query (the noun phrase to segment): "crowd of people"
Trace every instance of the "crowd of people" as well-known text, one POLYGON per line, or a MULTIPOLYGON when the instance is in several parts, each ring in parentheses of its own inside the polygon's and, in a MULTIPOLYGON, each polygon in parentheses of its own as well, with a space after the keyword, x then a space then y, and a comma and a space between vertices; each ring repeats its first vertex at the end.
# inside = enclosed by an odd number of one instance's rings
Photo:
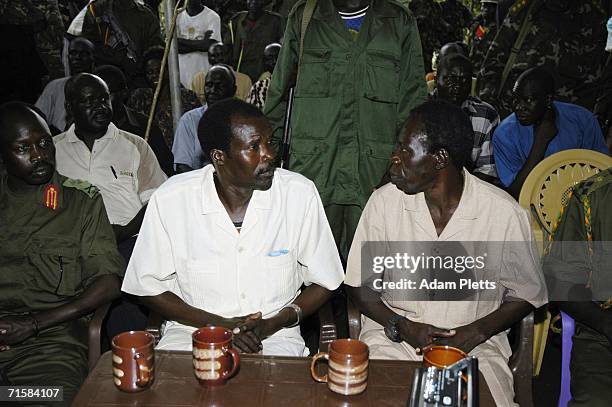
MULTIPOLYGON (((370 346, 370 357, 416 360, 430 344, 448 344, 479 358, 479 366, 498 406, 515 405, 507 331, 525 316, 550 301, 544 276, 566 263, 578 268, 576 256, 561 251, 542 263, 536 250, 517 251, 500 262, 499 297, 492 301, 400 301, 370 289, 364 276, 363 249, 368 242, 452 242, 456 241, 533 242, 529 213, 518 205, 517 198, 528 175, 545 157, 569 149, 587 149, 610 155, 612 143, 612 0, 525 0, 185 0, 175 17, 182 116, 175 118, 169 69, 163 65, 168 26, 165 1, 121 0, 56 0, 11 2, 0 0, 0 29, 6 64, 0 91, 0 385, 63 385, 65 405, 74 397, 87 373, 86 329, 90 314, 100 305, 113 302, 103 330, 105 344, 119 332, 144 329, 151 311, 167 320, 158 349, 190 350, 192 331, 209 323, 234 329, 234 345, 240 352, 301 356, 315 350, 305 325, 325 303, 332 303, 339 337, 348 337, 346 306, 349 297, 364 316, 360 338, 370 346)), ((577 347, 582 352, 572 369, 572 405, 605 406, 612 395, 612 286, 592 287, 591 280, 570 282, 597 291, 598 301, 557 304, 578 321, 577 347)), ((612 229, 606 209, 612 204, 612 173, 608 170, 574 188, 552 239, 608 241, 612 229)), ((580 267, 595 267, 585 258, 580 267)))

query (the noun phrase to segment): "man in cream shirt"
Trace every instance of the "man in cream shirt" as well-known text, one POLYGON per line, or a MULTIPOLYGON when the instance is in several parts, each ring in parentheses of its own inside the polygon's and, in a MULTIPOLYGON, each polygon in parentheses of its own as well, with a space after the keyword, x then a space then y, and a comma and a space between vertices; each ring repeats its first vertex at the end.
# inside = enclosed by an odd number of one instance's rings
POLYGON ((505 332, 531 311, 548 302, 537 252, 534 248, 528 213, 505 192, 475 177, 463 168, 470 156, 473 136, 470 121, 459 108, 442 101, 429 101, 414 109, 400 132, 400 140, 391 158, 391 182, 373 193, 362 214, 348 258, 346 281, 348 293, 364 315, 360 339, 370 346, 370 358, 420 360, 420 349, 432 344, 451 345, 479 358, 479 366, 498 406, 514 405, 513 377, 507 363, 512 352, 505 332), (436 246, 445 247, 443 242, 490 242, 490 248, 501 242, 508 257, 488 256, 486 264, 491 264, 497 278, 495 293, 484 302, 479 298, 471 301, 435 301, 397 300, 387 292, 376 292, 368 287, 370 281, 362 277, 362 248, 366 242, 435 242, 436 246))
POLYGON ((241 352, 302 356, 308 353, 297 324, 324 304, 343 280, 343 270, 319 196, 313 183, 297 173, 274 168, 275 154, 270 142, 271 128, 264 116, 256 107, 236 99, 225 99, 210 107, 199 122, 198 133, 203 152, 213 162, 203 168, 173 177, 153 194, 121 290, 141 297, 141 301, 169 321, 158 345, 158 349, 191 350, 191 333, 198 327, 212 324, 234 329, 234 346, 241 352), (300 293, 302 284, 308 286, 300 293))

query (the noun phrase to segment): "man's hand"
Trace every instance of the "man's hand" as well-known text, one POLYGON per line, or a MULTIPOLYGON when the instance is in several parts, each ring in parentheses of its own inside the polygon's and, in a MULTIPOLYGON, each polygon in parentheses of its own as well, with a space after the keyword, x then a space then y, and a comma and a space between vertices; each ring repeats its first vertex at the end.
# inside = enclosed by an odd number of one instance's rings
POLYGON ((207 30, 204 34, 204 38, 205 40, 209 40, 212 36, 213 32, 213 30, 207 30))
POLYGON ((453 330, 455 334, 451 336, 434 341, 436 345, 446 345, 457 348, 466 353, 471 352, 474 348, 488 339, 488 338, 473 325, 469 324, 464 326, 459 327, 453 330))
POLYGON ((436 343, 434 339, 452 337, 456 331, 439 328, 428 324, 414 322, 405 318, 401 320, 399 325, 401 338, 415 348, 416 352, 420 354, 423 348, 429 345, 436 343))
POLYGON ((21 315, 17 316, 7 316, 0 319, 0 351, 5 351, 10 349, 10 345, 18 344, 35 335, 37 325, 33 317, 29 315, 21 315))
POLYGON ((233 345, 240 353, 256 353, 263 349, 262 341, 267 335, 267 328, 266 320, 263 320, 261 312, 250 315, 246 318, 234 324, 233 331, 233 345))

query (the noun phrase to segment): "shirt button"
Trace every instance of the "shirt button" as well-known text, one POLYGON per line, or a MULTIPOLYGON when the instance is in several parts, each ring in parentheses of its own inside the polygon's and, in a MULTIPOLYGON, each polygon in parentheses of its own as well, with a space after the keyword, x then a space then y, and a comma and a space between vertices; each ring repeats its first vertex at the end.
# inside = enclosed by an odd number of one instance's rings
POLYGON ((242 247, 238 247, 238 249, 237 249, 239 253, 243 252, 244 248, 241 246, 242 247))
POLYGON ((246 297, 246 296, 243 292, 241 295, 242 300, 243 299, 247 298, 246 297))

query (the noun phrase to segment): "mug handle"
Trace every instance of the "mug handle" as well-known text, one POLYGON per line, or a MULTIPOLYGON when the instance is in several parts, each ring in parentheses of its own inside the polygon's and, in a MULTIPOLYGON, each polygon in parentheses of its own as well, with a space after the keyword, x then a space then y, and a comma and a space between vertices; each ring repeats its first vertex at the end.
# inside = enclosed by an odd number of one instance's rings
POLYGON ((145 363, 140 363, 139 360, 146 361, 146 356, 140 353, 136 353, 134 356, 134 360, 136 360, 138 368, 137 371, 138 376, 135 384, 139 387, 145 387, 149 383, 151 378, 151 374, 150 370, 145 363))
POLYGON ((325 352, 319 352, 313 357, 310 368, 311 372, 311 374, 314 380, 321 383, 327 383, 328 381, 328 375, 326 374, 323 376, 318 375, 315 370, 316 365, 319 360, 319 359, 323 358, 329 361, 329 354, 325 352))
POLYGON ((228 352, 231 356, 232 360, 232 369, 226 372, 222 372, 221 374, 221 378, 225 380, 229 378, 234 375, 238 367, 240 362, 240 358, 238 352, 234 349, 229 347, 228 352))

